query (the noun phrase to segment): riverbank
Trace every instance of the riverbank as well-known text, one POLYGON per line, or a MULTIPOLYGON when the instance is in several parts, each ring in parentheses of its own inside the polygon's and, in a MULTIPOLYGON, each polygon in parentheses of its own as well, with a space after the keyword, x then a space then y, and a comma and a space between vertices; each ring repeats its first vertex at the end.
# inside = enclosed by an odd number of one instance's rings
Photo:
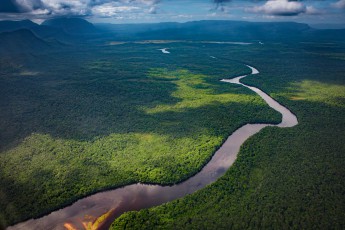
MULTIPOLYGON (((111 220, 119 216, 126 211, 137 210, 154 206, 179 198, 196 191, 215 181, 223 175, 226 171, 234 162, 242 144, 250 137, 258 132, 265 127, 273 125, 271 124, 246 124, 234 132, 223 144, 216 152, 209 163, 197 174, 191 178, 179 184, 171 186, 136 184, 113 190, 99 193, 93 195, 79 200, 72 205, 54 212, 45 217, 34 220, 30 220, 8 228, 9 230, 25 228, 26 229, 49 228, 61 226, 67 223, 78 228, 82 227, 81 221, 73 221, 73 219, 77 220, 79 216, 100 216, 114 209, 108 217, 107 222, 111 224, 111 220)), ((244 75, 230 80, 221 80, 230 83, 240 84, 252 90, 257 93, 273 108, 282 113, 283 121, 277 126, 282 127, 291 127, 297 124, 297 118, 287 109, 281 105, 257 88, 248 86, 240 83, 240 80, 248 75, 244 75)), ((257 74, 260 72, 252 66, 247 66, 252 70, 252 74, 257 74)), ((108 226, 102 225, 105 230, 108 226)))

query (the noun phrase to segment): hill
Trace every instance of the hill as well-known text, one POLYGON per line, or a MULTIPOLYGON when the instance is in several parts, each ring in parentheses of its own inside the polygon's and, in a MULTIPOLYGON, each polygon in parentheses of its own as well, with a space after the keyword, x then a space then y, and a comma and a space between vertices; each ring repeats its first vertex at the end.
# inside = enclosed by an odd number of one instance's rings
POLYGON ((5 21, 0 21, 0 33, 3 32, 8 32, 17 30, 22 29, 34 29, 38 27, 39 27, 39 25, 29 20, 16 21, 12 21, 4 20, 5 21))
POLYGON ((29 20, 24 20, 20 21, 0 21, 0 33, 5 32, 11 32, 22 29, 30 30, 31 31, 39 37, 45 40, 50 40, 52 41, 57 40, 61 42, 67 43, 71 43, 72 39, 70 35, 63 31, 62 29, 45 25, 40 25, 33 22, 29 20))
POLYGON ((0 54, 13 55, 11 54, 27 53, 47 51, 47 50, 53 48, 48 43, 43 40, 39 38, 31 31, 27 29, 21 29, 14 31, 10 32, 6 32, 0 33, 0 44, 5 44, 0 46, 0 54))
POLYGON ((313 30, 308 33, 305 34, 305 38, 304 39, 308 41, 318 42, 322 41, 333 42, 339 42, 344 43, 345 31, 345 29, 324 29, 320 30, 313 30))
POLYGON ((227 41, 235 41, 254 42, 258 41, 269 42, 286 42, 313 41, 321 41, 325 42, 332 41, 342 41, 345 34, 345 29, 319 29, 311 28, 308 24, 292 22, 257 22, 235 21, 228 21, 214 20, 212 21, 197 21, 182 23, 171 22, 167 23, 129 24, 95 24, 96 27, 103 31, 108 33, 106 37, 117 40, 204 40, 227 41))
POLYGON ((93 42, 102 43, 112 41, 162 40, 189 40, 196 41, 201 40, 255 42, 259 41, 266 42, 282 42, 286 43, 322 41, 325 42, 342 41, 345 34, 345 29, 335 29, 331 30, 315 29, 306 24, 291 22, 262 22, 228 21, 217 20, 209 21, 195 21, 183 23, 170 22, 166 23, 126 24, 93 24, 81 18, 56 18, 47 20, 40 25, 34 23, 28 20, 20 21, 4 21, 0 22, 0 32, 8 32, 20 29, 28 29, 41 38, 48 41, 52 41, 57 40, 64 43, 71 44, 81 44, 93 42))
POLYGON ((43 26, 48 26, 56 28, 58 28, 69 34, 75 35, 78 34, 94 34, 98 32, 98 31, 94 26, 94 25, 86 20, 79 18, 54 18, 56 19, 51 19, 47 20, 42 23, 43 26))
POLYGON ((203 40, 246 41, 260 40, 267 41, 286 39, 296 39, 304 32, 310 30, 310 27, 306 24, 288 22, 284 23, 258 23, 239 21, 197 21, 195 22, 189 22, 182 24, 177 28, 166 29, 142 33, 141 36, 149 38, 149 37, 154 35, 161 38, 174 39, 184 39, 203 40))
POLYGON ((263 22, 259 23, 240 21, 227 21, 216 20, 212 21, 197 21, 182 23, 168 23, 146 24, 108 25, 105 24, 95 25, 105 30, 112 31, 117 39, 132 40, 167 39, 168 40, 207 40, 230 41, 246 41, 261 40, 268 41, 299 39, 305 32, 313 30, 306 24, 292 22, 276 23, 271 23, 263 22))

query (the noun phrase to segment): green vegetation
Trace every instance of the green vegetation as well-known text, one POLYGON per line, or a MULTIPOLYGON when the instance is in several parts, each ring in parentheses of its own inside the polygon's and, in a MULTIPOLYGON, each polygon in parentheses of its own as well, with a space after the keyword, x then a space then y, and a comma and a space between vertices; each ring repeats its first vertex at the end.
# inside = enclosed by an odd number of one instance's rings
POLYGON ((344 165, 345 139, 345 113, 344 44, 299 43, 291 45, 277 44, 243 46, 214 44, 196 44, 175 43, 163 45, 170 48, 171 54, 166 55, 157 50, 161 46, 150 44, 124 44, 115 46, 81 47, 77 48, 65 47, 63 51, 33 55, 0 57, 0 228, 31 217, 36 217, 68 204, 79 198, 98 191, 137 182, 171 184, 185 179, 196 173, 210 158, 215 150, 230 133, 243 124, 249 122, 277 122, 281 116, 272 110, 256 95, 243 87, 219 82, 219 79, 249 73, 248 69, 241 62, 250 64, 260 69, 260 74, 243 79, 246 84, 255 85, 267 92, 297 115, 300 124, 296 127, 284 129, 269 127, 248 140, 242 148, 237 160, 221 179, 206 188, 184 198, 153 208, 124 214, 114 222, 112 229, 150 229, 154 228, 171 229, 230 229, 264 228, 287 229, 345 229, 345 169, 344 165), (218 57, 211 60, 210 55, 218 57))
POLYGON ((113 223, 112 229, 306 229, 345 229, 345 169, 344 165, 345 159, 345 94, 344 61, 341 57, 344 53, 344 45, 334 44, 325 48, 319 48, 324 44, 297 44, 291 45, 273 44, 268 46, 233 49, 231 54, 225 51, 216 57, 226 59, 234 57, 245 62, 249 62, 259 69, 261 73, 242 80, 247 84, 256 85, 274 97, 297 115, 300 124, 293 128, 282 129, 270 126, 251 138, 244 144, 235 163, 221 179, 206 188, 186 197, 154 208, 125 213, 113 223))
POLYGON ((0 226, 7 226, 30 217, 36 217, 68 204, 79 198, 98 191, 137 182, 168 184, 176 183, 198 172, 230 133, 247 122, 279 122, 280 115, 268 107, 263 100, 249 90, 239 86, 218 82, 222 77, 236 76, 250 71, 243 64, 233 61, 219 62, 210 58, 205 53, 225 50, 229 55, 237 49, 244 49, 229 45, 204 45, 175 43, 171 55, 165 55, 158 51, 159 45, 149 45, 127 44, 116 46, 77 48, 68 48, 64 51, 17 57, 0 58, 0 148, 0 226))

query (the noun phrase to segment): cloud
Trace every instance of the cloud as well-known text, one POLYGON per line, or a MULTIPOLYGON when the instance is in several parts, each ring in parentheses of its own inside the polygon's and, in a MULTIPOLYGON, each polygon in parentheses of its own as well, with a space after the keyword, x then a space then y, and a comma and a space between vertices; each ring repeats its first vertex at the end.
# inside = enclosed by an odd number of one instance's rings
POLYGON ((89 0, 15 0, 17 5, 23 12, 35 14, 39 14, 39 13, 51 15, 84 15, 88 14, 89 10, 89 5, 91 1, 89 0))
POLYGON ((148 11, 148 13, 153 14, 157 14, 157 7, 155 6, 154 6, 150 7, 150 9, 148 11))
POLYGON ((225 3, 231 2, 233 0, 213 0, 213 3, 216 4, 215 8, 211 10, 219 10, 223 12, 225 11, 225 3))
POLYGON ((297 1, 281 0, 268 0, 264 5, 258 6, 248 9, 248 11, 256 13, 263 13, 268 15, 279 16, 295 16, 307 12, 307 7, 303 4, 302 3, 297 1))
POLYGON ((0 8, 0 12, 9 13, 19 13, 20 11, 15 3, 11 0, 1 0, 0 8))
POLYGON ((337 2, 332 4, 333 7, 340 9, 345 9, 345 0, 340 0, 337 2))
POLYGON ((324 12, 319 10, 312 6, 306 6, 306 11, 305 13, 309 15, 320 15, 324 13, 324 12))
POLYGON ((136 11, 140 9, 139 7, 131 6, 121 6, 116 3, 112 2, 113 3, 104 3, 106 4, 96 6, 91 9, 92 14, 95 15, 103 17, 111 17, 116 16, 122 13, 136 11))
POLYGON ((218 4, 230 2, 232 0, 213 0, 214 3, 218 4))
MULTIPOLYGON (((321 14, 329 18, 334 18, 336 14, 342 21, 344 17, 340 9, 345 9, 345 0, 194 0, 93 0, 0 0, 0 19, 45 19, 53 17, 66 16, 71 16, 91 18, 109 18, 122 18, 125 20, 133 18, 141 22, 145 19, 154 21, 165 20, 165 21, 174 19, 172 15, 192 14, 195 19, 204 19, 208 18, 208 13, 214 13, 213 18, 226 19, 230 16, 242 19, 253 17, 249 20, 257 20, 259 15, 263 18, 282 16, 311 15, 317 15, 321 14)), ((298 17, 293 18, 298 20, 298 17)))
POLYGON ((161 1, 159 0, 1 0, 0 9, 0 13, 21 13, 27 15, 55 16, 92 16, 111 17, 120 13, 136 11, 142 10, 142 12, 153 13, 157 11, 156 5, 161 1))
POLYGON ((128 2, 133 2, 149 5, 151 6, 157 4, 161 2, 161 0, 131 0, 128 2))

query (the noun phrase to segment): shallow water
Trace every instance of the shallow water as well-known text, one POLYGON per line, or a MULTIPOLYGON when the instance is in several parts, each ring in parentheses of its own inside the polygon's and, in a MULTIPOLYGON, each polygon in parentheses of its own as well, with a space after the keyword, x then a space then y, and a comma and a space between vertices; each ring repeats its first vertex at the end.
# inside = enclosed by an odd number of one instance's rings
MULTIPOLYGON (((257 133, 266 126, 291 127, 298 124, 296 116, 287 109, 258 88, 245 85, 239 81, 248 75, 244 75, 231 79, 223 79, 222 82, 237 84, 244 86, 255 92, 267 102, 269 106, 282 114, 282 119, 281 123, 277 125, 269 124, 247 124, 241 127, 231 134, 224 143, 214 155, 210 161, 198 174, 179 184, 172 186, 148 185, 139 183, 108 191, 97 193, 79 200, 67 207, 56 211, 39 219, 32 219, 8 228, 8 230, 21 229, 67 229, 64 227, 68 225, 82 230, 84 227, 83 223, 93 222, 100 216, 108 212, 110 215, 100 229, 107 229, 116 217, 127 211, 141 209, 159 205, 187 195, 196 191, 215 181, 224 174, 235 161, 241 145, 251 136, 257 133)), ((252 66, 247 66, 252 70, 252 74, 257 74, 260 72, 252 66)), ((163 53, 167 50, 161 49, 163 53)))

